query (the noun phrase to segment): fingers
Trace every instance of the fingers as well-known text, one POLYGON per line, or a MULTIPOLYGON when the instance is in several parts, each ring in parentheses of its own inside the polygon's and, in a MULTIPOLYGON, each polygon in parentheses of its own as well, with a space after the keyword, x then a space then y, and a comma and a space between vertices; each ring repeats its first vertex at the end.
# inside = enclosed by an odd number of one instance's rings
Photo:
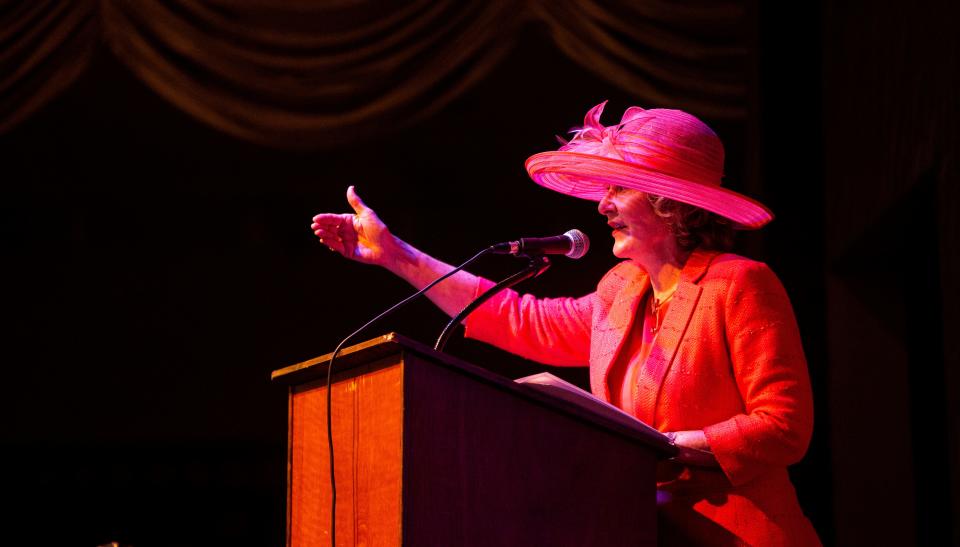
POLYGON ((353 253, 353 248, 335 234, 325 233, 318 235, 320 243, 321 243, 331 250, 337 252, 346 257, 351 257, 353 253))
POLYGON ((347 255, 352 252, 352 244, 344 242, 348 239, 354 241, 356 240, 352 222, 353 215, 345 214, 319 214, 314 217, 311 225, 311 229, 321 242, 329 248, 342 254, 347 255))
POLYGON ((320 238, 320 242, 327 246, 331 250, 340 254, 344 256, 349 257, 352 253, 344 243, 343 241, 335 238, 320 238))
POLYGON ((310 229, 319 237, 334 237, 343 238, 343 234, 353 230, 353 215, 347 214, 319 214, 313 217, 313 222, 310 229))
POLYGON ((349 204, 354 210, 358 215, 364 212, 368 208, 361 198, 357 194, 353 185, 348 187, 346 196, 349 204))
POLYGON ((349 218, 353 216, 349 214, 343 214, 321 213, 323 214, 318 214, 313 217, 313 224, 323 227, 335 227, 343 224, 349 221, 349 218))

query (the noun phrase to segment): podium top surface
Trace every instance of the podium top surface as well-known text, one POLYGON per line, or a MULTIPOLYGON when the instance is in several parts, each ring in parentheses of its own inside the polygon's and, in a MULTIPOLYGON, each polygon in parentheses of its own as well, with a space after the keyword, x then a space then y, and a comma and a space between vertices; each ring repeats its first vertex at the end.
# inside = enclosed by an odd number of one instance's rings
MULTIPOLYGON (((440 366, 454 369, 475 379, 513 393, 517 396, 551 408, 556 411, 590 422, 604 429, 650 446, 663 457, 674 456, 678 450, 661 435, 653 434, 639 427, 629 427, 602 414, 534 389, 447 354, 438 352, 426 345, 396 333, 389 333, 346 348, 338 354, 335 365, 334 377, 340 376, 349 370, 397 353, 409 352, 440 366)), ((271 372, 271 380, 279 384, 292 387, 319 380, 326 379, 328 366, 333 352, 271 372)))
MULTIPOLYGON (((419 353, 428 352, 438 357, 449 357, 410 339, 396 333, 390 333, 344 348, 337 356, 337 371, 344 371, 363 363, 373 361, 385 356, 398 352, 406 348, 412 349, 419 353)), ((317 379, 326 377, 327 367, 333 355, 333 351, 321 356, 276 370, 271 373, 271 380, 284 385, 296 385, 317 379)))

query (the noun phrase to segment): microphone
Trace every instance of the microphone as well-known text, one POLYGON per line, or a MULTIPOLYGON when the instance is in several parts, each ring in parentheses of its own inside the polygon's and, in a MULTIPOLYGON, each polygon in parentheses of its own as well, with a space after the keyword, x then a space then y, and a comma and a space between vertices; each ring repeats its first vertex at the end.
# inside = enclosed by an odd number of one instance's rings
POLYGON ((490 248, 492 253, 497 254, 530 255, 552 255, 561 254, 573 259, 578 259, 584 256, 589 249, 589 239, 584 233, 576 229, 572 229, 561 235, 557 236, 538 238, 523 238, 519 240, 499 243, 490 248))

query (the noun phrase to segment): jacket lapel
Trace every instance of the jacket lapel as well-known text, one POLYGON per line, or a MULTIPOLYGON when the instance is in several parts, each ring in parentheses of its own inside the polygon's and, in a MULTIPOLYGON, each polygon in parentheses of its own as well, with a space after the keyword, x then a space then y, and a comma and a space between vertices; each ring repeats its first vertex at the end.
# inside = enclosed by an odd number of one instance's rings
POLYGON ((608 381, 608 375, 612 365, 624 348, 637 316, 637 310, 642 296, 649 286, 649 277, 637 267, 636 271, 616 294, 611 304, 610 311, 602 328, 595 328, 594 335, 597 339, 592 342, 599 348, 617 348, 612 352, 603 354, 597 365, 592 388, 595 395, 599 394, 602 400, 610 402, 610 395, 608 381))
POLYGON ((682 270, 678 285, 645 364, 641 368, 638 380, 636 407, 639 413, 638 418, 651 425, 655 425, 657 403, 664 379, 675 358, 679 346, 686 332, 703 289, 697 283, 706 271, 711 261, 718 253, 695 250, 691 255, 682 270))

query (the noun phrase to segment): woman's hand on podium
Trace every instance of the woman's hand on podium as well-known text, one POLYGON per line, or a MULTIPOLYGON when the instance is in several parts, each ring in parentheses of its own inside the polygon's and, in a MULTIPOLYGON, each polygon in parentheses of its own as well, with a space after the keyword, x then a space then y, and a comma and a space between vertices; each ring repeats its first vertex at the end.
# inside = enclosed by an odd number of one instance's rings
POLYGON ((369 208, 356 193, 354 186, 349 186, 347 190, 347 201, 354 211, 354 214, 321 213, 313 217, 311 228, 320 241, 329 248, 350 259, 363 263, 384 266, 387 259, 388 247, 395 244, 394 238, 387 227, 379 218, 373 209, 369 208))
POLYGON ((674 461, 684 464, 705 467, 718 467, 717 461, 713 455, 705 434, 702 430, 688 430, 684 431, 669 432, 664 433, 679 450, 677 456, 673 458, 674 461))

